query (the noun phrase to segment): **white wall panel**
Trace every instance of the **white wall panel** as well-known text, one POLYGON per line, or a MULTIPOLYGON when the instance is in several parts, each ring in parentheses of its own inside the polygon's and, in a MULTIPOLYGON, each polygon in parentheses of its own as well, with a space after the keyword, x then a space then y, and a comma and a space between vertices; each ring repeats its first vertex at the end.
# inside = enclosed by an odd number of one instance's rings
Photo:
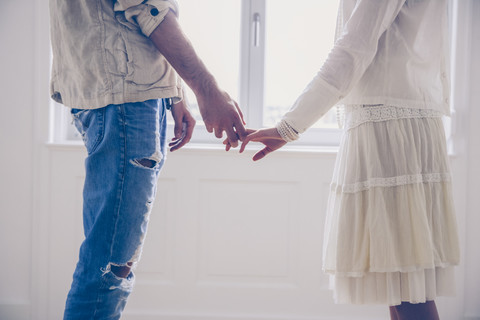
POLYGON ((209 181, 200 181, 199 189, 201 222, 199 240, 199 281, 203 283, 216 282, 222 283, 232 281, 239 284, 251 282, 256 283, 263 280, 267 283, 274 282, 293 285, 292 280, 288 279, 291 274, 291 254, 294 235, 290 223, 292 208, 291 196, 295 194, 295 183, 290 183, 255 181, 244 182, 240 181, 219 180, 209 181))
MULTIPOLYGON (((368 319, 381 319, 386 313, 385 307, 340 307, 333 304, 327 278, 321 271, 321 260, 324 214, 335 154, 314 152, 310 153, 280 152, 259 163, 253 163, 250 159, 252 151, 245 155, 227 154, 220 150, 200 150, 194 148, 170 154, 160 179, 141 262, 136 272, 137 284, 125 311, 125 319, 184 319, 192 317, 196 319, 283 319, 327 319, 334 316, 338 319, 361 311, 368 319)), ((84 151, 82 147, 51 147, 50 190, 48 285, 48 318, 60 318, 80 245, 83 238, 81 216, 81 195, 84 175, 83 166, 84 151)))

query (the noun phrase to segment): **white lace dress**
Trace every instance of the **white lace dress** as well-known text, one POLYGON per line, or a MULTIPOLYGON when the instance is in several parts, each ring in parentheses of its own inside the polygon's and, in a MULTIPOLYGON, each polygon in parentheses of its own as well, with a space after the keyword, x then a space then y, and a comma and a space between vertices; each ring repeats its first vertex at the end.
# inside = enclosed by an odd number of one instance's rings
POLYGON ((331 275, 331 285, 337 303, 367 304, 374 303, 397 305, 403 301, 419 303, 434 299, 437 295, 453 295, 455 290, 452 266, 459 263, 459 250, 457 229, 452 197, 450 172, 444 130, 440 112, 434 110, 403 108, 379 105, 367 106, 346 106, 345 132, 341 143, 332 181, 325 230, 324 255, 324 270, 331 275))

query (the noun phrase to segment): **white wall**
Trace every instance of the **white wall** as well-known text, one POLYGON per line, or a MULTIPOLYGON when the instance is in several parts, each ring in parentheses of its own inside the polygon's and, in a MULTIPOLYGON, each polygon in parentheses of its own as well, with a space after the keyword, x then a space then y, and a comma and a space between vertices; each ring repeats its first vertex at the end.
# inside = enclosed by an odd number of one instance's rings
POLYGON ((471 319, 480 319, 480 251, 478 245, 479 241, 480 215, 480 112, 480 7, 480 1, 472 1, 472 8, 473 26, 471 36, 472 41, 471 60, 471 69, 469 85, 469 104, 468 113, 465 115, 468 121, 464 121, 468 129, 466 138, 468 146, 467 168, 468 178, 467 186, 466 207, 467 212, 466 219, 467 226, 466 231, 466 245, 464 257, 464 262, 466 266, 466 277, 465 281, 467 282, 465 293, 465 316, 471 319))
POLYGON ((34 68, 34 9, 31 1, 1 0, 0 5, 2 16, 0 23, 0 104, 1 108, 0 125, 0 253, 1 260, 0 267, 0 319, 28 319, 31 298, 30 284, 31 280, 32 230, 33 168, 33 136, 34 82, 32 77, 34 68))
MULTIPOLYGON (((138 274, 138 285, 127 307, 125 319, 333 319, 351 319, 360 315, 368 319, 386 319, 386 309, 374 307, 340 307, 332 304, 330 294, 326 289, 326 277, 319 272, 323 215, 312 212, 308 208, 324 206, 325 198, 316 196, 318 191, 326 188, 333 163, 332 154, 318 152, 310 153, 281 152, 260 164, 253 164, 244 156, 227 155, 220 151, 192 149, 170 155, 160 182, 160 197, 154 212, 143 259, 138 274), (269 212, 245 215, 235 207, 227 211, 236 220, 237 226, 222 218, 222 206, 227 205, 226 196, 239 201, 231 191, 256 195, 269 187, 281 193, 277 216, 269 212), (243 246, 241 231, 245 229, 257 242, 243 246), (202 201, 201 196, 212 197, 212 201, 202 201), (214 195, 220 195, 218 202, 213 201, 214 195), (218 230, 228 230, 229 234, 221 234, 218 230), (256 259, 237 260, 249 256, 256 259), (298 205, 304 210, 293 210, 298 205)), ((80 214, 83 150, 77 146, 47 146, 48 128, 48 37, 45 16, 45 0, 1 0, 0 5, 0 71, 1 115, 0 120, 0 278, 0 319, 59 319, 81 236, 80 214)), ((463 1, 463 8, 471 16, 463 44, 473 40, 468 54, 459 58, 465 65, 457 77, 466 78, 455 100, 458 104, 457 152, 452 159, 456 203, 462 235, 463 261, 457 272, 459 292, 457 298, 439 299, 439 307, 445 320, 480 319, 480 253, 478 249, 480 218, 480 167, 480 127, 477 122, 480 118, 480 61, 480 20, 471 18, 480 16, 480 1, 463 1)), ((246 207, 263 206, 258 198, 255 203, 247 203, 246 207)), ((273 195, 267 192, 265 196, 272 201, 273 195)))

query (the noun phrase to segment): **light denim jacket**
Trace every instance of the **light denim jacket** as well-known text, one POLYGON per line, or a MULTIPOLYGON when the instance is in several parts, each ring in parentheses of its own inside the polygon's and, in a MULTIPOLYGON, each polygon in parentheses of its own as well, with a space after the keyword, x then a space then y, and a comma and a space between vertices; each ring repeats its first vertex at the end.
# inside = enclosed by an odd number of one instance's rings
POLYGON ((177 101, 181 99, 181 85, 180 78, 148 37, 163 20, 170 9, 178 16, 178 6, 175 0, 75 0, 71 1, 59 0, 50 0, 51 39, 53 55, 51 82, 51 96, 56 101, 70 107, 85 109, 99 108, 111 104, 142 101, 159 98, 173 98, 177 101))
POLYGON ((387 105, 391 106, 434 110, 448 115, 450 86, 449 73, 449 53, 447 9, 446 0, 342 0, 340 4, 335 44, 323 66, 282 120, 298 133, 303 133, 335 104, 354 105, 387 105))

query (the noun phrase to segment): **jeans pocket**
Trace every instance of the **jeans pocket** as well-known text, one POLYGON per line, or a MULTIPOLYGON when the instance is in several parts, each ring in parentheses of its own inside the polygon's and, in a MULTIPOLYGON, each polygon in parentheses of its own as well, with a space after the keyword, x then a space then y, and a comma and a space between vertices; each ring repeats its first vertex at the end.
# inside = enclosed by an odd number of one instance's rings
POLYGON ((73 108, 71 112, 75 126, 81 135, 86 148, 88 153, 89 154, 93 153, 96 149, 102 140, 104 135, 104 128, 105 108, 93 109, 77 109, 73 108))

